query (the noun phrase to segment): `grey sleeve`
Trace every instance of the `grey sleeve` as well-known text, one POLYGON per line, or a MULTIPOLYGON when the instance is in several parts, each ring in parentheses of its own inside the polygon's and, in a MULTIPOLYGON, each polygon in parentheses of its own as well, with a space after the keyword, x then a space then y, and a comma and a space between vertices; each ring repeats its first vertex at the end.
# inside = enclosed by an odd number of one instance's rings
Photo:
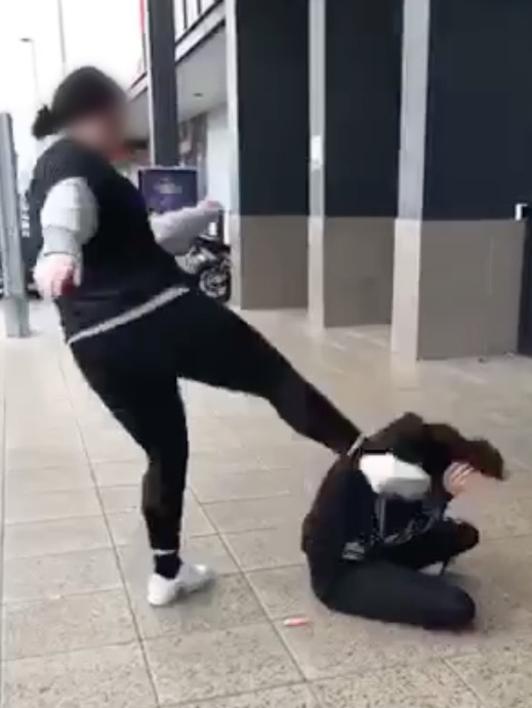
POLYGON ((183 255, 188 251, 194 239, 204 231, 218 216, 220 212, 220 208, 201 205, 190 207, 160 215, 151 216, 151 224, 157 243, 165 250, 173 255, 183 255))
POLYGON ((84 178, 69 178, 54 185, 47 195, 40 217, 43 240, 42 256, 58 253, 67 254, 77 258, 81 258, 81 247, 93 237, 98 227, 98 209, 96 199, 84 178))

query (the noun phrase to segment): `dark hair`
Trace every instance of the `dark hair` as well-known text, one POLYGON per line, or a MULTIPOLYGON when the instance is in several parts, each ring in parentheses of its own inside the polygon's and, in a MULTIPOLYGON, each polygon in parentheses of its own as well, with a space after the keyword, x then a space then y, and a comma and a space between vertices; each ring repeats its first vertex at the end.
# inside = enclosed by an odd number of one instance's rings
POLYGON ((486 440, 482 439, 472 439, 464 438, 453 426, 442 424, 434 424, 428 426, 431 439, 437 444, 445 444, 451 453, 453 460, 468 463, 483 475, 498 480, 503 480, 506 475, 504 460, 499 450, 486 440))
POLYGON ((486 440, 465 438, 457 429, 447 424, 429 423, 416 414, 406 413, 369 438, 362 447, 362 452, 381 452, 390 451, 406 461, 422 465, 431 476, 440 477, 452 461, 468 463, 485 476, 500 480, 505 478, 504 460, 500 452, 486 440))
POLYGON ((56 90, 50 107, 44 105, 37 113, 32 128, 33 135, 38 139, 54 134, 75 120, 86 117, 119 104, 125 100, 125 93, 113 79, 94 67, 82 67, 69 74, 61 83, 56 90))

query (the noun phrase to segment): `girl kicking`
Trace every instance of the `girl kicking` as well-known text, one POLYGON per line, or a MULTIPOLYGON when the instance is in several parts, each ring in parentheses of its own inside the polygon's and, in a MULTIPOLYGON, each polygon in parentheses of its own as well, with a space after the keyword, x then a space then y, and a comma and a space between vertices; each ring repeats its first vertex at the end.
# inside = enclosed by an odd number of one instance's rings
POLYGON ((82 68, 69 75, 56 90, 51 107, 40 110, 33 127, 36 138, 58 135, 36 163, 29 194, 31 232, 44 243, 34 276, 42 293, 56 300, 68 344, 87 381, 122 425, 145 451, 150 464, 143 480, 142 507, 154 559, 154 570, 148 585, 148 601, 154 605, 166 605, 180 594, 202 588, 213 576, 204 565, 189 565, 180 559, 179 544, 188 454, 188 443, 185 412, 176 381, 181 377, 266 398, 293 429, 339 453, 347 453, 360 431, 293 369, 287 360, 256 331, 228 309, 189 288, 185 276, 177 266, 175 256, 187 252, 193 240, 219 213, 219 205, 210 202, 161 217, 151 225, 140 192, 114 169, 110 161, 123 144, 126 102, 122 90, 108 77, 93 68, 82 68))
POLYGON ((500 453, 484 440, 466 440, 453 427, 426 423, 416 415, 407 414, 367 440, 360 438, 349 455, 342 457, 327 474, 303 526, 303 549, 307 556, 313 589, 318 598, 331 609, 343 613, 391 622, 399 622, 436 629, 457 629, 471 624, 475 614, 474 602, 465 591, 448 583, 444 577, 421 574, 420 569, 438 563, 446 564, 452 559, 478 544, 479 533, 472 525, 444 517, 447 504, 478 475, 499 479, 503 479, 503 461, 500 453))

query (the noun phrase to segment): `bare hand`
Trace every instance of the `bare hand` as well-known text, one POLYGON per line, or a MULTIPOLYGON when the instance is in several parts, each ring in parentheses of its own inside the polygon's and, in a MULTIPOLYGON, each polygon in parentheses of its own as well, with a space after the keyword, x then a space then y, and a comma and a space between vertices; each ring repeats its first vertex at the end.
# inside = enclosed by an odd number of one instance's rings
POLYGON ((66 294, 75 287, 79 286, 81 281, 81 272, 79 262, 71 255, 58 253, 42 256, 39 260, 34 271, 34 279, 39 291, 44 298, 51 299, 55 299, 66 294))
POLYGON ((456 462, 451 464, 444 474, 444 485, 448 493, 454 497, 460 494, 466 490, 468 483, 471 479, 480 474, 476 469, 467 463, 463 462, 456 462))
POLYGON ((198 206, 206 209, 210 211, 219 212, 223 212, 223 205, 218 201, 207 198, 199 202, 198 206))

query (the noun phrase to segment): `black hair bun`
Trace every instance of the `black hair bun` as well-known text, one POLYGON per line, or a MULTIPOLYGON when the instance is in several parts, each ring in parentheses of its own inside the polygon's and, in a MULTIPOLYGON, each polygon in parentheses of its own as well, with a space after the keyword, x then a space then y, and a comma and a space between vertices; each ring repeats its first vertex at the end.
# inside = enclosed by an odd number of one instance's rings
POLYGON ((56 121, 53 113, 48 106, 44 105, 38 110, 32 126, 32 134, 37 139, 41 139, 55 133, 57 129, 56 121))

